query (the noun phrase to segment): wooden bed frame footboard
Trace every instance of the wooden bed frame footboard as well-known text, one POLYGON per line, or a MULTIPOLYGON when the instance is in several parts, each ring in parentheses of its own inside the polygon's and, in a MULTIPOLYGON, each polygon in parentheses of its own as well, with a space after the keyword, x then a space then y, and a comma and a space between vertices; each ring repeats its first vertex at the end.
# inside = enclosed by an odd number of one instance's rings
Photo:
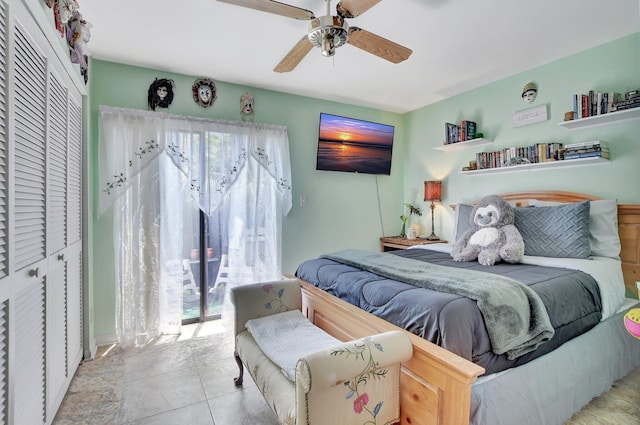
MULTIPOLYGON (((472 383, 484 372, 483 368, 403 329, 411 339, 413 346, 413 357, 402 365, 401 386, 401 425, 465 425, 469 424, 471 388, 472 383)), ((303 312, 313 323, 338 339, 345 341, 391 330, 403 330, 396 326, 323 291, 304 281, 299 279, 302 289, 303 312)))

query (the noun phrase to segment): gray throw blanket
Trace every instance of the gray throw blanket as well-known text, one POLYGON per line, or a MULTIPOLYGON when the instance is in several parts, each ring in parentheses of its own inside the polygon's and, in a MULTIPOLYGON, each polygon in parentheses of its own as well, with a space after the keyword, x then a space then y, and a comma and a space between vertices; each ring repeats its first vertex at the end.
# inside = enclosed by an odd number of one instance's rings
POLYGON ((545 307, 539 296, 527 286, 510 278, 493 274, 427 263, 384 253, 356 250, 345 250, 321 256, 335 261, 369 271, 378 275, 428 289, 463 296, 476 301, 479 309, 483 316, 492 347, 493 353, 504 354, 511 360, 534 350, 539 346, 553 337, 554 332, 545 307))

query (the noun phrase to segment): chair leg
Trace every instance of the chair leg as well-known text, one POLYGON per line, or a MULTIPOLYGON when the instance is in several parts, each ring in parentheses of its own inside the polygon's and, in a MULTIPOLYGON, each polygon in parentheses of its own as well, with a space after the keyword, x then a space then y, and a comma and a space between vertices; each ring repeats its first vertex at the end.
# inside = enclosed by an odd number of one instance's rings
POLYGON ((244 367, 240 358, 238 354, 234 352, 234 356, 239 369, 239 376, 233 380, 236 386, 241 386, 243 382, 243 377, 244 367))

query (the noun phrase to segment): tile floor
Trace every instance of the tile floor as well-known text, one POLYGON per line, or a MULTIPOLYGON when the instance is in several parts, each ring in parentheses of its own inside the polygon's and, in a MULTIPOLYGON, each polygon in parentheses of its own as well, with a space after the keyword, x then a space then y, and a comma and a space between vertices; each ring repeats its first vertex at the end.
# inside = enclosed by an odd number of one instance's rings
MULTIPOLYGON (((183 326, 181 336, 165 336, 142 348, 123 350, 117 347, 100 347, 95 360, 83 362, 79 367, 52 425, 278 425, 277 419, 265 402, 248 373, 244 373, 244 385, 236 388, 233 381, 238 371, 233 354, 232 323, 218 320, 194 325, 183 326)), ((586 423, 606 423, 587 419, 586 423)))
POLYGON ((95 360, 84 362, 80 365, 52 425, 278 425, 277 419, 246 372, 243 387, 235 387, 233 380, 238 371, 233 355, 232 324, 221 321, 212 321, 207 323, 184 326, 179 337, 163 337, 143 348, 124 350, 117 347, 100 347, 95 360))

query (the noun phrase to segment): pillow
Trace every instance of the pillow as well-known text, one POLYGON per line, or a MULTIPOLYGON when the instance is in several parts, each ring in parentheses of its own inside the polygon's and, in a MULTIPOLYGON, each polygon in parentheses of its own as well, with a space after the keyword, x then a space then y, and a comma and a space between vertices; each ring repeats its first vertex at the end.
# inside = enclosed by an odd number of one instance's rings
POLYGON ((465 232, 473 227, 471 220, 471 214, 473 207, 473 205, 464 204, 458 203, 455 210, 454 220, 453 239, 455 243, 465 232))
MULTIPOLYGON (((591 255, 619 259, 621 247, 618 231, 618 215, 617 200, 612 199, 610 200, 598 200, 590 201, 590 221, 589 226, 591 255)), ((532 199, 530 204, 536 206, 542 206, 559 205, 559 203, 548 201, 543 201, 532 199)))
POLYGON ((531 208, 514 208, 515 218, 515 225, 521 233, 525 246, 525 255, 548 257, 581 258, 588 258, 591 254, 589 234, 589 216, 590 204, 588 200, 580 203, 564 204, 556 206, 546 206, 531 208))
MULTIPOLYGON (((475 207, 472 205, 460 203, 456 205, 454 217, 453 242, 456 242, 465 232, 473 227, 471 216, 473 207, 475 207)), ((514 208, 515 210, 515 205, 511 204, 514 208)))

